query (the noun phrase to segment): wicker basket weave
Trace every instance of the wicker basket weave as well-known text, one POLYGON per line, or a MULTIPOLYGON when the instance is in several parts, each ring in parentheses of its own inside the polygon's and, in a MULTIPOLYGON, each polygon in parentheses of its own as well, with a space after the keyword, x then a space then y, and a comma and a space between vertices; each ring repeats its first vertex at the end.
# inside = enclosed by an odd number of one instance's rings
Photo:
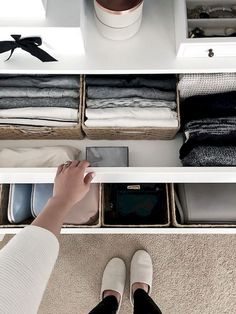
POLYGON ((177 97, 176 99, 177 105, 178 127, 169 128, 163 127, 162 128, 158 127, 158 128, 154 127, 124 128, 114 127, 116 128, 106 127, 99 127, 93 128, 85 126, 86 116, 86 81, 84 76, 83 78, 83 90, 82 113, 82 126, 83 130, 89 139, 100 140, 160 140, 169 140, 173 139, 176 135, 180 128, 180 121, 179 98, 179 94, 177 88, 177 97))
POLYGON ((236 226, 236 224, 203 224, 199 223, 193 224, 181 224, 179 221, 177 210, 175 202, 175 193, 174 184, 169 184, 170 205, 171 215, 171 219, 172 223, 171 223, 174 227, 183 228, 235 228, 236 226))
POLYGON ((82 130, 82 112, 81 107, 82 109, 83 91, 83 83, 82 76, 80 76, 80 99, 78 105, 78 125, 71 127, 49 127, 16 125, 8 125, 0 126, 0 139, 42 139, 40 140, 47 139, 84 139, 84 134, 82 130))
MULTIPOLYGON (((19 224, 11 224, 8 220, 7 215, 8 209, 9 195, 9 191, 10 185, 6 184, 2 184, 4 185, 0 185, 0 228, 23 228, 31 224, 33 220, 33 218, 31 218, 19 224)), ((93 225, 83 225, 65 224, 64 223, 63 228, 73 228, 77 229, 82 228, 97 228, 101 227, 101 213, 102 203, 101 198, 102 200, 102 188, 100 183, 99 188, 99 208, 97 220, 93 225)))

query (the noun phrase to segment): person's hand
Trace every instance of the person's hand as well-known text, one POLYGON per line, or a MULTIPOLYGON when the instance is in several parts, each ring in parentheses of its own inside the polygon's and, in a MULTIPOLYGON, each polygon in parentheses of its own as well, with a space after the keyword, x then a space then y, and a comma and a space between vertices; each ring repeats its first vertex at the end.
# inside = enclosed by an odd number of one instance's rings
POLYGON ((71 208, 78 202, 83 199, 88 192, 90 188, 90 184, 95 174, 93 173, 88 173, 85 177, 85 169, 89 166, 89 162, 85 161, 80 162, 78 161, 73 161, 68 165, 62 165, 58 167, 57 173, 55 178, 54 185, 53 198, 60 201, 67 207, 71 208))

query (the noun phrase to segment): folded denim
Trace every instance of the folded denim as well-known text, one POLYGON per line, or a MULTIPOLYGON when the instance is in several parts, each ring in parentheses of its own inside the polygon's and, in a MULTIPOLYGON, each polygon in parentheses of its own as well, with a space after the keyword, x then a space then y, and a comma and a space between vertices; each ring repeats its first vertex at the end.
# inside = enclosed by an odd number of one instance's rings
POLYGON ((177 113, 168 108, 135 108, 121 107, 120 108, 116 108, 94 109, 86 109, 86 117, 89 119, 113 119, 120 118, 118 119, 124 118, 149 120, 158 119, 168 119, 177 118, 177 113))
POLYGON ((79 89, 80 87, 80 77, 78 74, 77 76, 71 75, 31 75, 16 75, 12 74, 14 75, 0 75, 0 87, 26 87, 49 88, 53 88, 51 87, 66 89, 79 89))
POLYGON ((201 166, 209 167, 232 166, 236 166, 236 146, 201 146, 201 145, 193 148, 188 155, 187 155, 181 160, 183 165, 186 166, 192 166, 196 167, 201 166))
POLYGON ((133 75, 86 75, 86 81, 87 85, 92 86, 99 86, 122 87, 150 87, 157 88, 161 90, 176 90, 176 77, 173 75, 137 75, 139 76, 133 75))
POLYGON ((80 152, 80 150, 74 147, 68 146, 58 146, 25 148, 6 148, 0 149, 0 167, 56 167, 60 165, 69 160, 78 160, 80 152))
POLYGON ((122 118, 120 119, 96 119, 98 120, 91 119, 87 119, 84 124, 88 127, 115 127, 126 128, 153 127, 161 127, 159 128, 166 127, 164 128, 170 127, 170 128, 174 127, 178 127, 178 120, 173 118, 174 119, 166 119, 161 120, 155 119, 151 120, 139 119, 122 118))
POLYGON ((20 108, 25 107, 54 107, 71 108, 75 108, 75 109, 79 107, 79 102, 80 102, 79 98, 52 98, 48 97, 38 98, 18 97, 10 98, 12 97, 8 98, 0 98, 0 109, 20 108))
POLYGON ((41 119, 25 119, 15 118, 10 119, 6 118, 0 118, 0 125, 25 125, 32 126, 59 127, 73 127, 77 126, 78 122, 76 121, 70 122, 72 121, 65 121, 41 119))
POLYGON ((5 98, 5 97, 9 98, 20 97, 29 97, 31 98, 36 97, 34 98, 45 97, 59 98, 68 97, 77 98, 81 95, 80 94, 79 90, 71 89, 50 88, 46 88, 24 87, 3 87, 5 88, 0 88, 0 98, 5 98))
POLYGON ((160 100, 175 101, 176 97, 176 95, 175 91, 162 91, 158 89, 154 88, 140 87, 133 88, 111 87, 106 87, 88 86, 87 90, 87 94, 88 98, 97 99, 121 98, 137 97, 160 100))
POLYGON ((198 119, 223 117, 236 116, 236 90, 231 92, 205 95, 198 95, 187 98, 182 102, 180 107, 181 109, 181 115, 182 123, 184 124, 189 121, 198 119))
MULTIPOLYGON (((174 101, 167 101, 161 100, 147 99, 139 97, 131 97, 129 98, 123 98, 117 99, 119 98, 101 99, 87 99, 86 104, 87 108, 93 109, 106 108, 128 107, 147 108, 166 108, 175 109, 176 107, 176 102, 174 101)), ((1 103, 1 98, 0 100, 0 105, 1 103)))
POLYGON ((5 109, 0 110, 0 118, 6 118, 13 119, 17 118, 24 119, 41 119, 52 120, 73 121, 78 121, 78 110, 76 109, 67 108, 51 107, 47 108, 47 107, 29 107, 25 108, 5 109))
POLYGON ((222 93, 232 91, 236 91, 236 73, 220 73, 206 74, 199 73, 195 74, 184 74, 180 76, 180 80, 178 84, 178 90, 179 88, 181 98, 185 98, 197 95, 206 95, 211 94, 222 93))

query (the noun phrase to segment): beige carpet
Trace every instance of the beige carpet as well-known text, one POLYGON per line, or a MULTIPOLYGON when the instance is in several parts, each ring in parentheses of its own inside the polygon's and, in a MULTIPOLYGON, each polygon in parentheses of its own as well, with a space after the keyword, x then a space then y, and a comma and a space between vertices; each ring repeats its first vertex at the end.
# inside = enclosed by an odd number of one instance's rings
MULTIPOLYGON (((153 258, 155 272, 154 276, 153 297, 159 305, 164 314, 236 314, 236 249, 236 237, 232 235, 125 235, 65 235, 60 237, 61 249, 59 259, 52 275, 38 314, 87 314, 98 301, 100 286, 100 279, 106 262, 113 256, 119 256, 125 259, 128 266, 130 258, 136 249, 143 248, 149 251, 153 258)), ((121 314, 132 313, 128 297, 128 281, 121 314)))

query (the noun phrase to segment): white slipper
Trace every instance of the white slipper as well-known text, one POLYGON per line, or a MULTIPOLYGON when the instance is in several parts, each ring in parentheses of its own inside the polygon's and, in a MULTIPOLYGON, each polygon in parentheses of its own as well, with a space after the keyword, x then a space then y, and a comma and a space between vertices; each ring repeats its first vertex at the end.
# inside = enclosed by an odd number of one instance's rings
POLYGON ((121 259, 116 257, 116 258, 111 259, 106 266, 106 267, 103 274, 101 292, 101 301, 103 298, 104 291, 108 290, 112 290, 118 292, 120 295, 120 300, 118 309, 117 313, 119 313, 120 308, 122 301, 126 278, 126 267, 124 261, 121 259))
POLYGON ((153 270, 153 266, 151 256, 144 250, 139 250, 137 251, 136 251, 132 258, 131 262, 130 271, 130 299, 132 306, 133 304, 133 295, 132 288, 133 284, 138 282, 147 284, 149 287, 148 294, 150 295, 152 290, 153 270))

